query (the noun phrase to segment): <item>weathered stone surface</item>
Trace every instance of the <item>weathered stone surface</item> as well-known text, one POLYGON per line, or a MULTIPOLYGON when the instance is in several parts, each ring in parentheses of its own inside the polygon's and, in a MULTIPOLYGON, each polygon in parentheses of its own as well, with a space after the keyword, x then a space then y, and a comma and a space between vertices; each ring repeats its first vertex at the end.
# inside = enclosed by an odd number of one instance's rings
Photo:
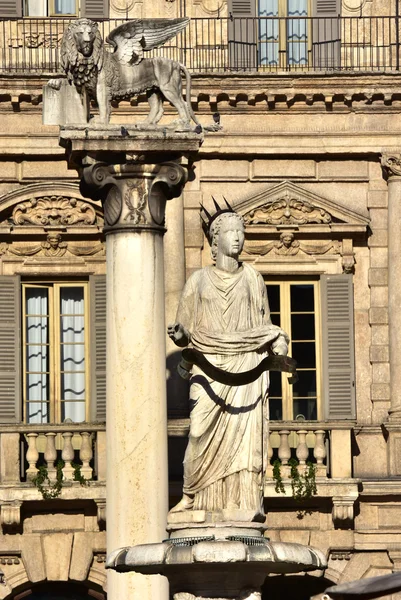
POLYGON ((73 535, 72 533, 55 533, 51 534, 47 534, 42 537, 42 544, 46 576, 49 581, 68 581, 70 564, 70 558, 72 549, 73 535))

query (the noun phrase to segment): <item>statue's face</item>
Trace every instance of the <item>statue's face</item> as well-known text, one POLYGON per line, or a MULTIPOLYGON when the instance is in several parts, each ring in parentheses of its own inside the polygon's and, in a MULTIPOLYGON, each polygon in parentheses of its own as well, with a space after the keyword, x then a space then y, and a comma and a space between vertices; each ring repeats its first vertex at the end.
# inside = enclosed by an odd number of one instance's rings
POLYGON ((88 57, 92 55, 95 37, 96 33, 90 25, 86 24, 81 24, 75 29, 73 34, 76 44, 78 50, 83 56, 88 57))
POLYGON ((48 241, 50 245, 53 249, 56 249, 58 247, 60 239, 59 236, 48 236, 48 241))
POLYGON ((222 221, 218 237, 217 252, 229 257, 237 258, 243 249, 244 241, 244 227, 241 221, 235 218, 224 218, 222 221))
POLYGON ((288 248, 292 245, 293 239, 293 235, 283 235, 281 239, 282 239, 282 243, 288 248))

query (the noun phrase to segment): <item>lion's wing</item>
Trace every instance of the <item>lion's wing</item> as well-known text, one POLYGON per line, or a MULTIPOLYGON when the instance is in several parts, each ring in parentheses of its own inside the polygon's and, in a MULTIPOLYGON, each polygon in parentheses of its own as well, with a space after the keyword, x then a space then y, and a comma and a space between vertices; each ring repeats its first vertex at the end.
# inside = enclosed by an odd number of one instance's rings
POLYGON ((123 63, 136 64, 142 60, 144 51, 149 51, 162 45, 175 36, 187 26, 189 22, 189 18, 179 18, 175 19, 139 19, 125 23, 111 31, 106 41, 112 45, 119 61, 123 63))

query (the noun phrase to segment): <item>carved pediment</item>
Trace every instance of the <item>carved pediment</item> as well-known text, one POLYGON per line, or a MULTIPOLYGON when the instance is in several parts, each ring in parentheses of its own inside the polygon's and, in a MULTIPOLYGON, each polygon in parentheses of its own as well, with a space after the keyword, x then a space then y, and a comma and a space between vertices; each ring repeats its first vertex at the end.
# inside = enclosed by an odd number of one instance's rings
POLYGON ((366 229, 369 222, 369 218, 350 209, 339 205, 290 182, 284 182, 237 204, 236 209, 243 216, 247 226, 258 225, 264 225, 276 227, 282 225, 304 226, 309 225, 324 225, 334 226, 338 223, 353 224, 360 230, 366 229))
POLYGON ((82 198, 77 184, 57 183, 42 183, 27 186, 14 191, 0 199, 0 223, 16 226, 41 226, 45 228, 54 227, 86 227, 94 226, 100 229, 103 225, 102 208, 95 202, 82 198))

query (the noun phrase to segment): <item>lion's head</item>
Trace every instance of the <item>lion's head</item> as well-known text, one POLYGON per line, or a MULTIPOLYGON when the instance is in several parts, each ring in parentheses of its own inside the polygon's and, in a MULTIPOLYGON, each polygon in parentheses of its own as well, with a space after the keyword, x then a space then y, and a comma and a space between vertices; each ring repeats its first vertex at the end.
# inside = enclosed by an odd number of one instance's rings
POLYGON ((83 18, 72 22, 66 29, 63 36, 61 47, 61 63, 64 70, 70 79, 74 79, 74 82, 78 89, 86 84, 92 85, 94 76, 102 69, 103 63, 103 41, 96 22, 83 18), (83 70, 78 68, 83 65, 86 67, 83 70))

